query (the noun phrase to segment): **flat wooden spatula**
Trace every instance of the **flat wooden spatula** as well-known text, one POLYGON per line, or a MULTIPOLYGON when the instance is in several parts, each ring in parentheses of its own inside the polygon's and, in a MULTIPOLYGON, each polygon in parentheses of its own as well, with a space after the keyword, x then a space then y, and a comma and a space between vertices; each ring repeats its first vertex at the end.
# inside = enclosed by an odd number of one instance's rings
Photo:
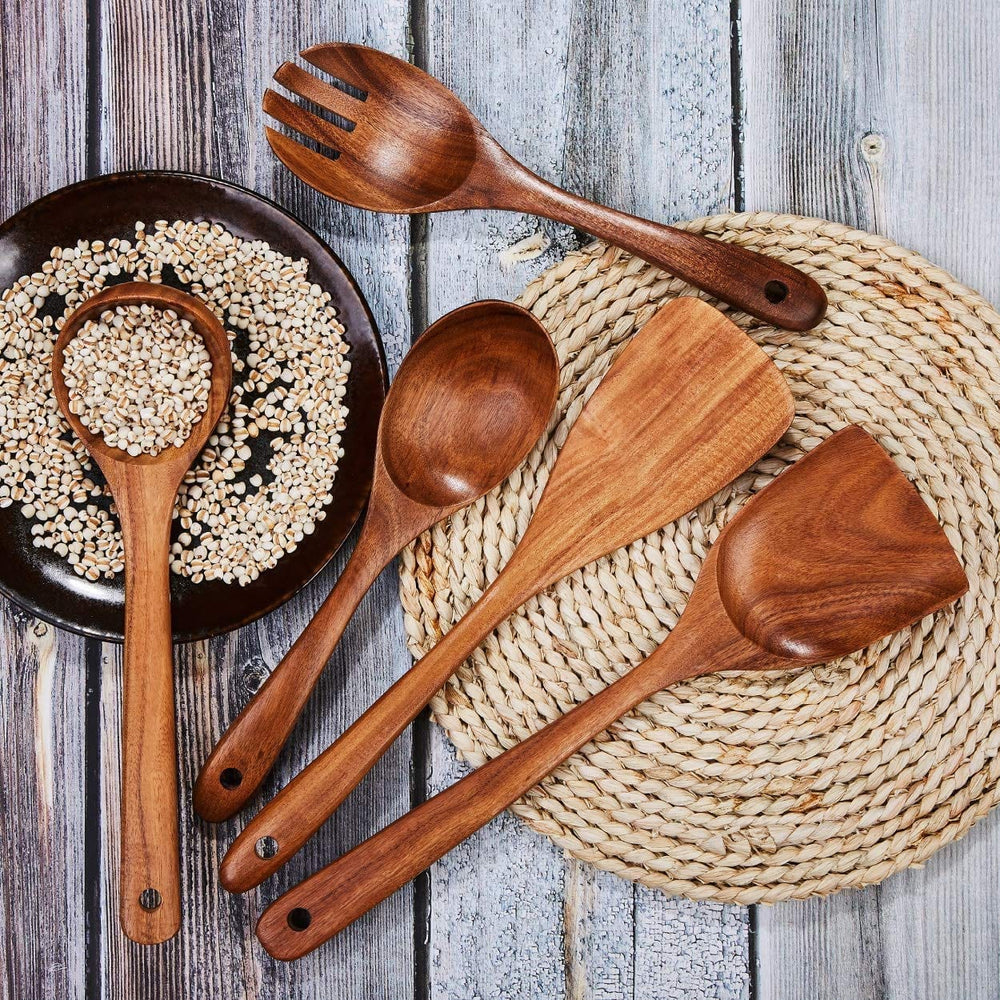
POLYGON ((676 519, 716 493, 768 451, 790 424, 793 408, 786 382, 762 350, 718 311, 695 298, 683 298, 666 305, 649 320, 613 364, 572 427, 522 541, 501 574, 460 622, 327 750, 294 779, 246 826, 223 860, 219 877, 229 891, 246 891, 282 866, 315 832, 488 633, 536 593, 580 567, 676 519))
POLYGON ((707 558, 683 616, 666 641, 640 665, 594 697, 422 805, 280 897, 263 913, 256 932, 270 955, 287 960, 305 955, 391 894, 512 803, 616 719, 659 690, 682 679, 716 671, 791 669, 845 655, 896 631, 956 600, 968 588, 966 577, 942 529, 916 491, 877 443, 859 428, 851 426, 826 441, 749 502, 723 532, 707 558))

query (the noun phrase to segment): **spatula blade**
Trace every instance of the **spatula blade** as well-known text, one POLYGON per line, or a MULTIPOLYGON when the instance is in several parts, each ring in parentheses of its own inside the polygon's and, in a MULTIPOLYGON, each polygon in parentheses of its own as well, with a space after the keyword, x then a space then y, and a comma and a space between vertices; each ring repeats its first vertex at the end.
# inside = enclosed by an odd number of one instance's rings
POLYGON ((765 455, 789 426, 795 409, 785 378, 760 347, 720 312, 699 299, 683 296, 660 309, 635 336, 609 370, 571 430, 520 548, 546 553, 547 584, 675 520, 707 500, 765 455))

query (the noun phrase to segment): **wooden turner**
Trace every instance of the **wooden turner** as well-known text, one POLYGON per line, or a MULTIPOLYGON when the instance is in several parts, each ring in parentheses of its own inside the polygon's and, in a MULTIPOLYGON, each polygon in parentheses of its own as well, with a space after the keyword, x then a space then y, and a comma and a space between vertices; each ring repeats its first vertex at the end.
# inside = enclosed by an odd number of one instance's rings
POLYGON ((956 600, 969 585, 944 533, 916 491, 877 443, 858 427, 849 427, 827 440, 749 502, 724 531, 709 554, 683 616, 665 642, 641 664, 594 697, 428 801, 280 897, 261 915, 256 934, 272 956, 288 960, 308 953, 383 900, 512 803, 614 721, 659 690, 682 679, 714 671, 791 669, 846 655, 904 627, 956 600))
POLYGON ((663 307, 637 334, 610 369, 572 427, 522 541, 501 574, 460 622, 332 745, 288 784, 243 830, 223 860, 219 877, 229 891, 244 891, 258 884, 291 857, 332 813, 487 634, 532 596, 580 567, 672 521, 710 497, 765 454, 790 424, 793 408, 786 382, 761 349, 717 310, 694 298, 681 298, 663 307))

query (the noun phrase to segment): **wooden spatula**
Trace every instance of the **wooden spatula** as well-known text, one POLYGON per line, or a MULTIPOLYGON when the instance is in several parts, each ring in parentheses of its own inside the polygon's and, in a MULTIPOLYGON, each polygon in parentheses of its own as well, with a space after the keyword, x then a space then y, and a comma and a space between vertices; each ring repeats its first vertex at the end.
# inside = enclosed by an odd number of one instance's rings
POLYGON ((377 211, 406 213, 475 208, 493 208, 527 212, 570 224, 617 245, 769 323, 799 331, 813 327, 826 312, 826 295, 813 279, 781 261, 729 244, 618 212, 559 189, 523 166, 501 147, 456 95, 417 67, 384 52, 355 44, 327 43, 304 50, 301 57, 361 93, 359 98, 289 62, 282 65, 273 77, 280 85, 332 114, 325 118, 269 89, 264 96, 264 112, 331 151, 327 156, 269 128, 266 138, 281 161, 312 187, 342 202, 377 211))
POLYGON ((826 441, 749 502, 723 532, 706 561, 684 615, 666 641, 640 665, 594 697, 422 805, 276 900, 261 917, 256 933, 270 954, 287 961, 308 953, 391 894, 512 803, 616 719, 659 690, 682 679, 713 671, 790 669, 846 655, 904 627, 956 600, 968 588, 966 577, 941 528, 915 490, 876 442, 859 428, 851 426, 826 441))
POLYGON ((488 633, 533 595, 580 567, 674 520, 717 492, 767 452, 791 422, 792 400, 784 379, 759 347, 719 312, 696 298, 681 298, 662 308, 637 334, 610 369, 572 427, 522 541, 502 573, 458 624, 330 747, 291 782, 244 829, 223 860, 219 877, 229 891, 246 891, 276 870, 315 832, 488 633))

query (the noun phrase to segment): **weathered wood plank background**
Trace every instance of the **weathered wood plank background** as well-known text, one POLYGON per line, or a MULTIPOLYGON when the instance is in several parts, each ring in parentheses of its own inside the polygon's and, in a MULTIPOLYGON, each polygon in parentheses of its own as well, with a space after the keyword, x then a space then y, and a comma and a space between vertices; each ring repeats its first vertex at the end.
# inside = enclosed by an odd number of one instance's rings
MULTIPOLYGON (((614 205, 665 221, 735 207, 797 210, 877 230, 924 253, 999 301, 1000 161, 994 117, 1000 94, 1000 8, 990 0, 941 5, 930 0, 523 0, 519 2, 228 0, 1 0, 0 22, 0 214, 4 217, 54 187, 97 173, 139 167, 187 169, 232 179, 277 199, 322 234, 354 270, 375 312, 393 368, 425 323, 474 297, 509 297, 581 237, 538 220, 474 212, 412 220, 354 212, 317 196, 281 169, 262 140, 259 97, 274 66, 309 43, 337 38, 362 41, 413 59, 456 89, 506 145, 552 179, 614 205), (550 249, 531 263, 507 264, 502 251, 541 229, 550 249)), ((990 819, 928 865, 866 892, 754 911, 664 898, 567 859, 507 816, 499 819, 330 945, 293 966, 271 961, 249 933, 255 916, 283 887, 461 774, 445 740, 423 720, 399 743, 303 855, 261 892, 237 899, 218 890, 216 868, 238 822, 212 829, 184 810, 186 923, 176 942, 145 952, 122 939, 116 921, 119 651, 59 632, 0 601, 0 835, 0 930, 6 942, 0 985, 2 997, 368 998, 670 1000, 674 998, 983 998, 1000 996, 1000 826, 990 819)), ((344 564, 342 554, 314 585, 274 615, 227 638, 183 648, 178 655, 179 736, 187 789, 214 740, 288 646, 344 564)), ((392 571, 365 598, 267 794, 337 734, 408 664, 392 571)))

